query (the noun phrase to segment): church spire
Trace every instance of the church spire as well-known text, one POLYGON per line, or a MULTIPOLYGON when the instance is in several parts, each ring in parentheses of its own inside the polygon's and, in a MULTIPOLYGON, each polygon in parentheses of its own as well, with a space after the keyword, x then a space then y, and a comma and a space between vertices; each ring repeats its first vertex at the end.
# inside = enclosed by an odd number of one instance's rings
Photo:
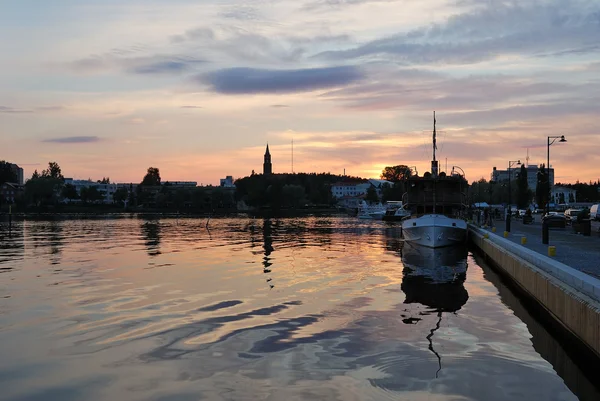
POLYGON ((264 175, 268 175, 272 174, 272 169, 271 156, 269 151, 268 142, 267 144, 266 151, 264 156, 263 173, 264 175))

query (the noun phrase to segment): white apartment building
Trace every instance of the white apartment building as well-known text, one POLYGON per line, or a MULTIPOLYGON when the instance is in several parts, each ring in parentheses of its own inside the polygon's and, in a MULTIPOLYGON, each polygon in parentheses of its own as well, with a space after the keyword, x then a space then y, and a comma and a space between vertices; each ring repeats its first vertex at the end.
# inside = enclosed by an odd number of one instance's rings
POLYGON ((235 187, 232 176, 226 176, 226 178, 222 179, 220 179, 220 187, 229 188, 235 188, 235 187))
POLYGON ((339 199, 347 197, 356 197, 367 193, 367 189, 371 184, 366 183, 339 182, 332 185, 331 190, 333 196, 339 199))
POLYGON ((374 187, 376 191, 378 196, 381 197, 383 188, 385 184, 389 185, 390 187, 393 186, 393 183, 385 180, 375 179, 369 179, 367 183, 353 182, 339 182, 332 185, 331 190, 333 196, 339 199, 347 197, 356 197, 364 195, 367 193, 368 188, 374 187))
MULTIPOLYGON (((526 167, 527 171, 527 177, 528 185, 529 189, 535 193, 537 186, 537 174, 539 169, 537 165, 529 165, 526 167)), ((494 166, 490 178, 491 181, 499 182, 508 181, 509 177, 509 173, 508 170, 498 170, 494 166)), ((520 171, 521 167, 522 166, 518 165, 512 167, 510 173, 511 180, 513 181, 517 179, 517 175, 520 171)), ((549 169, 550 181, 550 185, 553 186, 554 184, 554 170, 552 167, 549 169)))
POLYGON ((117 184, 112 183, 110 184, 104 184, 95 182, 91 180, 77 180, 70 178, 66 178, 64 182, 65 185, 69 184, 74 186, 79 196, 81 195, 81 190, 84 188, 96 187, 99 192, 103 194, 104 198, 103 203, 109 204, 113 203, 113 196, 118 188, 117 184))
POLYGON ((552 187, 552 194, 551 203, 558 204, 569 204, 577 202, 576 194, 576 190, 570 188, 559 186, 555 186, 557 187, 552 187))

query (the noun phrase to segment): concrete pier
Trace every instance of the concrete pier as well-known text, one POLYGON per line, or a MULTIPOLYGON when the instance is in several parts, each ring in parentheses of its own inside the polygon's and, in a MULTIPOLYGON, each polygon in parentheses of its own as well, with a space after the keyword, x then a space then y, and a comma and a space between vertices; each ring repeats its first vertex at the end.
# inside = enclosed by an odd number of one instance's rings
MULTIPOLYGON (((548 245, 542 244, 542 228, 539 216, 535 215, 536 221, 532 224, 523 224, 520 220, 516 219, 512 224, 512 229, 507 238, 516 244, 520 244, 524 237, 527 243, 521 244, 526 248, 544 255, 548 256, 548 246, 555 246, 555 254, 552 258, 569 266, 575 269, 600 279, 600 222, 592 222, 592 235, 587 237, 576 233, 571 226, 561 229, 551 228, 549 234, 550 240, 548 245)), ((504 230, 504 224, 496 227, 498 234, 502 235, 504 230)))
POLYGON ((512 238, 507 239, 497 234, 470 224, 469 229, 469 238, 498 269, 502 273, 507 276, 544 309, 558 322, 578 339, 600 358, 600 280, 545 255, 528 248, 520 243, 516 243, 512 238))

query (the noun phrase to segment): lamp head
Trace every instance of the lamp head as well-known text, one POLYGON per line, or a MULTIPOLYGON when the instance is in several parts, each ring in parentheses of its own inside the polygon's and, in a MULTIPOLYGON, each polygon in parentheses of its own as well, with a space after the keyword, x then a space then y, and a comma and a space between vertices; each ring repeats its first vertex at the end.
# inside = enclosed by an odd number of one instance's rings
POLYGON ((564 135, 561 135, 559 142, 567 142, 567 140, 566 140, 564 135))

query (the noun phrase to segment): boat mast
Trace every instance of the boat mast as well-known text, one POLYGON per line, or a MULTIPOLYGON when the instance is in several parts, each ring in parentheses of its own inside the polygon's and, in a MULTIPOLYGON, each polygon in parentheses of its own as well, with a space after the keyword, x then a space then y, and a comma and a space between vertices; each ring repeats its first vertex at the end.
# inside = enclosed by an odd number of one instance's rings
POLYGON ((436 141, 436 125, 435 110, 434 113, 433 111, 434 118, 433 139, 433 156, 431 172, 433 177, 437 179, 438 173, 438 162, 436 159, 436 152, 437 148, 436 141))
POLYGON ((437 147, 436 142, 436 125, 435 110, 433 113, 434 120, 433 135, 433 159, 431 163, 431 172, 433 180, 434 180, 433 185, 433 209, 432 211, 434 215, 436 212, 436 188, 435 181, 438 177, 438 162, 436 159, 436 151, 437 147))

